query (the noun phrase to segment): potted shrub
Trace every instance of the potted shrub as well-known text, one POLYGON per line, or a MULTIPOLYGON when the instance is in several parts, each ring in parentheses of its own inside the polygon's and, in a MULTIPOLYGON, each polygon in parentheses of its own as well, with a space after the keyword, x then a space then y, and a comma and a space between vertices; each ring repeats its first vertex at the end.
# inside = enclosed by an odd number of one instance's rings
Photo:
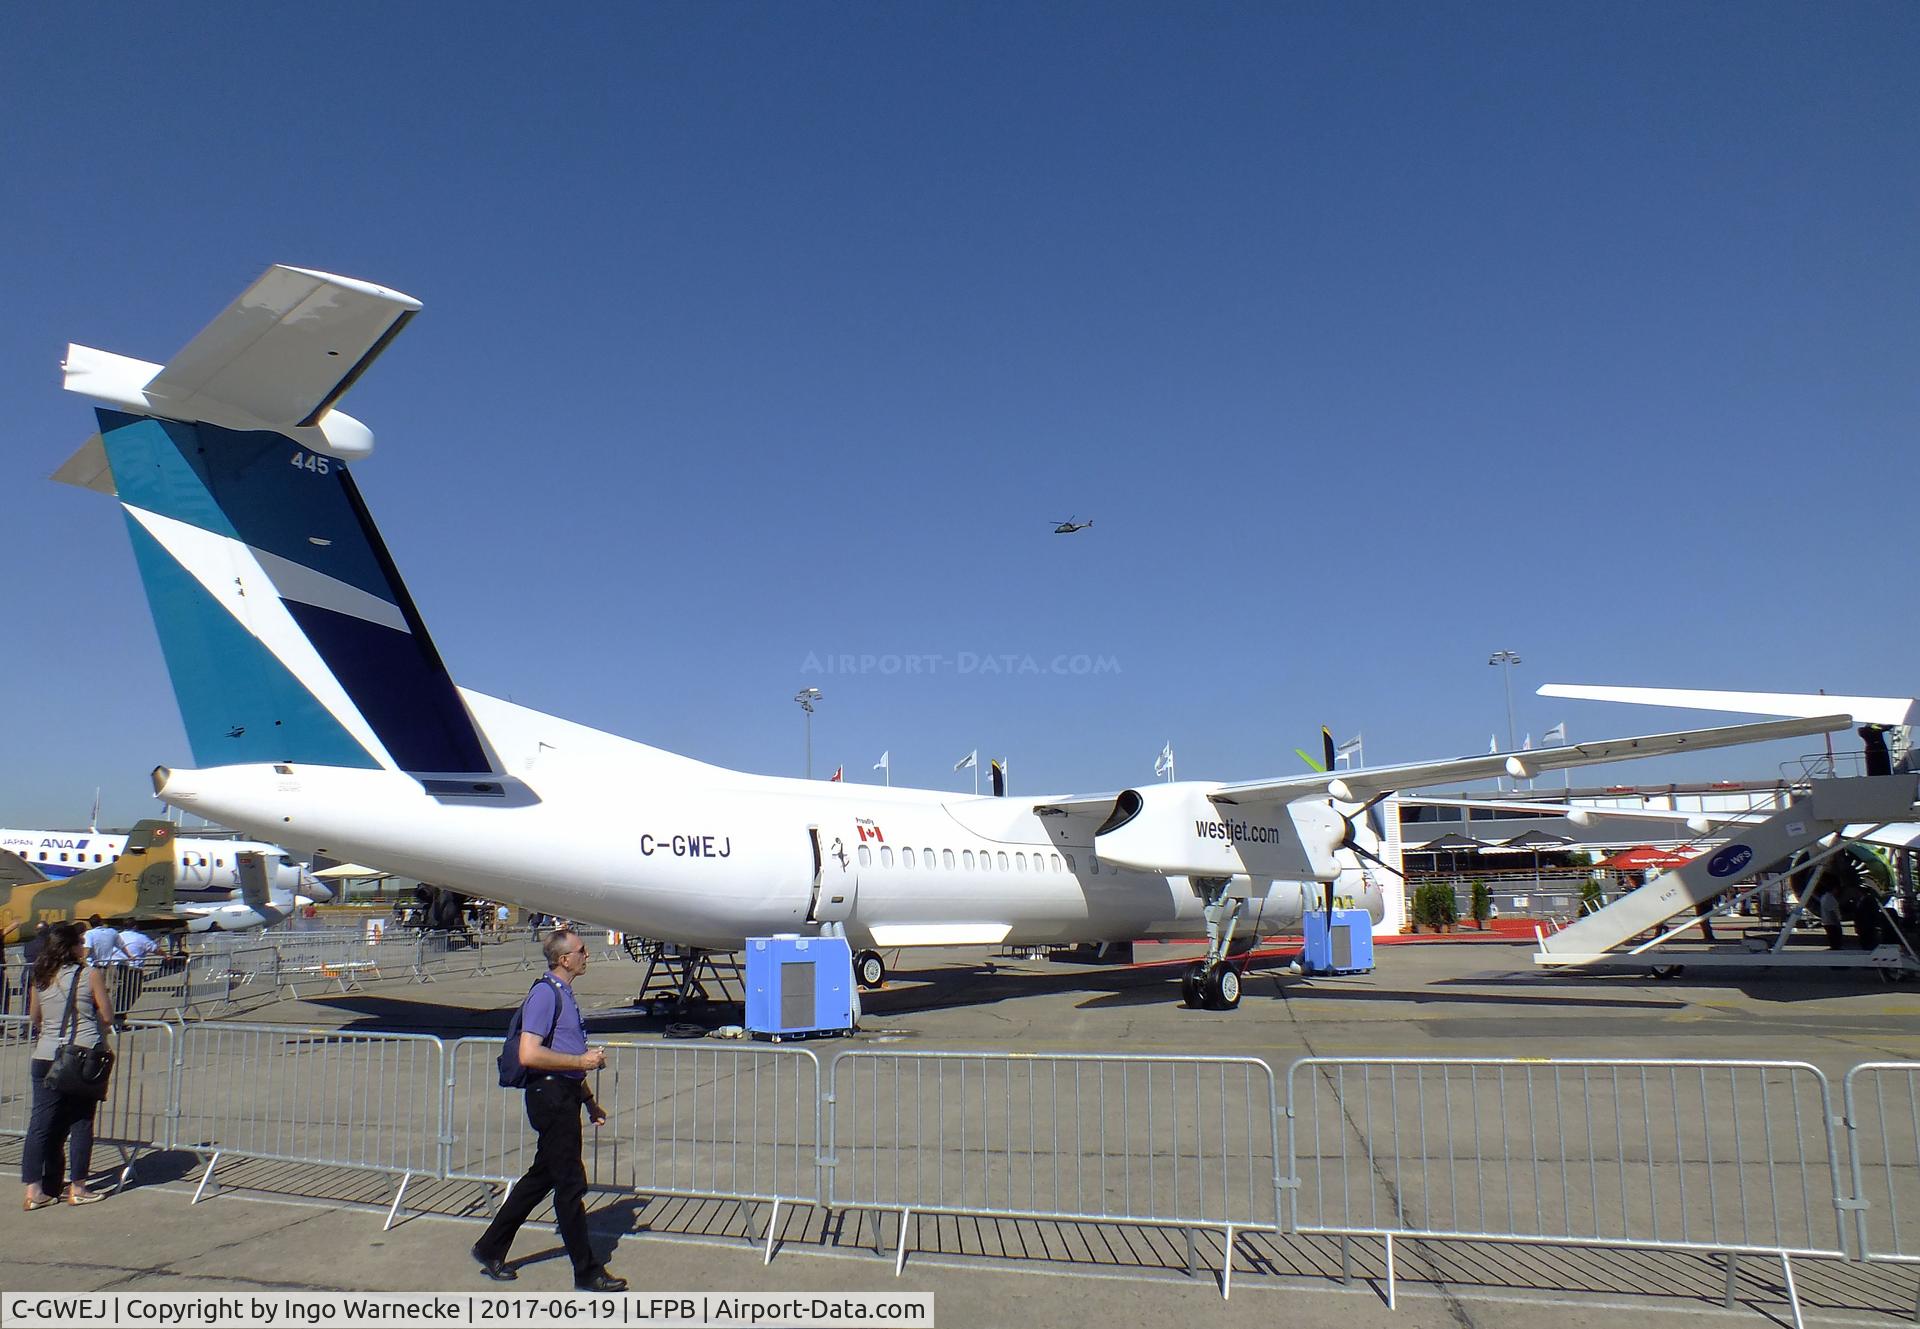
POLYGON ((1471 893, 1471 913, 1477 929, 1485 931, 1490 917, 1492 904, 1490 890, 1484 880, 1477 879, 1472 882, 1471 893))

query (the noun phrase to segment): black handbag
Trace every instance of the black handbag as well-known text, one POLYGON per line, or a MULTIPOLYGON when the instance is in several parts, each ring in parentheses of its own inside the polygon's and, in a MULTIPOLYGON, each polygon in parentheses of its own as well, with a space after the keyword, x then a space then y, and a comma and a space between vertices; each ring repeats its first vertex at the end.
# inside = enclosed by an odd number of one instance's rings
POLYGON ((115 1055, 107 1045, 107 1035, 97 1009, 94 1014, 100 1040, 93 1047, 83 1047, 72 1041, 78 1029, 77 992, 81 974, 78 968, 69 993, 69 1001, 60 1031, 62 1043, 55 1051, 45 1078, 47 1086, 62 1096, 104 1100, 108 1095, 115 1055))

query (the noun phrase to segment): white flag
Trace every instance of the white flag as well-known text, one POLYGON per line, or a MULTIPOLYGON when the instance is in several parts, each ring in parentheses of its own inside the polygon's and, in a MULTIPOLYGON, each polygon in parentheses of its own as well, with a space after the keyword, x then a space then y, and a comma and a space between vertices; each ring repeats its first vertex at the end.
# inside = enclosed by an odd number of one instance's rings
POLYGON ((1558 746, 1566 744, 1567 739, 1565 722, 1560 722, 1544 733, 1543 738, 1543 746, 1558 746))
POLYGON ((1162 752, 1156 759, 1154 770, 1155 776, 1164 776, 1172 770, 1174 765, 1174 754, 1170 740, 1164 747, 1162 752))
POLYGON ((890 750, 883 752, 882 756, 874 765, 872 769, 890 770, 889 758, 890 754, 890 750))
POLYGON ((1358 735, 1336 747, 1336 766, 1344 761, 1350 769, 1363 764, 1362 749, 1362 735, 1358 735))
POLYGON ((958 771, 974 767, 977 761, 977 748, 955 764, 953 770, 958 771))
POLYGON ((1524 736, 1521 751, 1532 751, 1532 746, 1531 735, 1530 732, 1524 736))
POLYGON ((1490 735, 1489 746, 1489 754, 1497 754, 1499 750, 1497 742, 1497 735, 1490 735))

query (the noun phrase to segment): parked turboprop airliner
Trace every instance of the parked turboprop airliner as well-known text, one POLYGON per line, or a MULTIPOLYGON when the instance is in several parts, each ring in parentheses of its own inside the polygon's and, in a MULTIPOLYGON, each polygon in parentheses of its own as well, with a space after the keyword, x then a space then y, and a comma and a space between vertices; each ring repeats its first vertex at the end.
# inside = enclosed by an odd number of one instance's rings
MULTIPOLYGON (((276 894, 290 898, 297 894, 322 902, 332 899, 332 888, 318 879, 277 845, 248 840, 177 837, 172 840, 176 868, 175 895, 180 902, 225 902, 242 888, 239 854, 250 852, 262 854, 268 866, 268 883, 276 894)), ((15 854, 54 882, 114 861, 125 851, 127 835, 89 831, 70 831, 0 828, 0 849, 15 854)))
POLYGON ((1082 796, 1014 799, 759 776, 722 769, 454 686, 369 515, 350 467, 372 453, 373 433, 335 404, 421 307, 412 297, 362 281, 276 265, 164 366, 71 345, 64 386, 102 401, 99 430, 55 477, 119 497, 198 768, 158 767, 153 786, 168 804, 285 844, 695 948, 738 948, 746 936, 788 932, 843 934, 862 949, 862 978, 874 977, 879 946, 1109 942, 1206 930, 1210 946, 1182 985, 1189 1003, 1230 1009, 1241 993, 1233 956, 1264 934, 1298 929, 1305 911, 1334 905, 1344 871, 1360 906, 1381 917, 1381 892, 1352 869, 1367 850, 1362 812, 1391 791, 1827 731, 1849 723, 1842 715, 1612 740, 1527 752, 1243 782, 1179 781, 1082 796))

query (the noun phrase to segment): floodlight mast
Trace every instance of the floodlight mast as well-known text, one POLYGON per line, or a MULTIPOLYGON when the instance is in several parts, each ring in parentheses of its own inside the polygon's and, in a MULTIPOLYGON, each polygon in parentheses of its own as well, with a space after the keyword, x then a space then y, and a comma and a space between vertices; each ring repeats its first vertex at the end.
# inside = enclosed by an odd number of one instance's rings
POLYGON ((822 699, 823 695, 819 688, 810 687, 802 690, 795 695, 794 699, 802 708, 805 714, 805 735, 806 751, 805 774, 807 779, 811 779, 812 774, 811 753, 811 718, 814 712, 814 704, 822 699))

